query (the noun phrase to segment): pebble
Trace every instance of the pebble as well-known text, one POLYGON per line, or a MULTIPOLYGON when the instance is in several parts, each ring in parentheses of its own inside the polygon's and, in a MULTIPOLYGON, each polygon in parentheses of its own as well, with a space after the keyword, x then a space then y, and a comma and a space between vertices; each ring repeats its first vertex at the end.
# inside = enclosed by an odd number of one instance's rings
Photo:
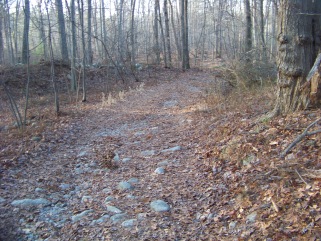
POLYGON ((104 201, 106 203, 108 203, 114 200, 114 197, 112 196, 107 196, 104 201))
POLYGON ((120 225, 123 227, 128 228, 133 226, 137 223, 137 219, 130 219, 125 221, 120 225))
POLYGON ((106 214, 104 215, 98 219, 97 220, 93 220, 91 223, 92 226, 93 224, 93 226, 97 224, 105 223, 110 217, 110 215, 106 214))
POLYGON ((146 218, 147 217, 147 213, 139 213, 137 216, 138 221, 139 220, 142 220, 146 218))
POLYGON ((118 153, 116 153, 113 159, 113 160, 117 162, 120 161, 120 158, 118 153))
POLYGON ((93 212, 92 208, 91 210, 86 210, 78 214, 74 215, 71 217, 72 221, 72 222, 76 222, 82 219, 92 212, 93 212))
POLYGON ((123 181, 118 184, 118 189, 123 190, 132 190, 133 188, 133 186, 128 182, 123 181))
POLYGON ((162 167, 158 167, 154 172, 157 174, 165 174, 165 169, 162 167))
POLYGON ((151 202, 150 206, 154 211, 159 212, 165 212, 170 210, 170 207, 165 201, 161 200, 156 200, 152 202, 151 202))
POLYGON ((121 214, 116 214, 110 217, 110 219, 114 224, 119 222, 125 219, 127 215, 124 213, 119 213, 121 214))
POLYGON ((132 178, 131 178, 126 182, 132 183, 130 184, 137 183, 139 182, 139 179, 134 177, 132 178))
POLYGON ((6 200, 4 198, 0 197, 0 204, 5 202, 6 200))
POLYGON ((33 141, 39 142, 41 139, 42 138, 38 136, 34 136, 30 139, 33 141))
POLYGON ((83 196, 81 200, 82 203, 91 203, 93 200, 92 196, 83 196))
POLYGON ((231 221, 229 224, 229 229, 234 229, 236 227, 237 223, 238 222, 231 221))
POLYGON ((63 183, 59 185, 59 188, 62 190, 66 190, 70 189, 71 185, 69 184, 63 183))
POLYGON ((254 223, 256 221, 257 213, 258 212, 253 212, 246 217, 246 221, 249 223, 254 223))
POLYGON ((174 147, 162 150, 161 152, 164 153, 171 152, 180 151, 182 149, 181 146, 176 146, 174 147))
POLYGON ((125 158, 121 161, 124 163, 129 163, 127 162, 131 161, 131 158, 125 158))
POLYGON ((83 151, 81 152, 76 156, 79 157, 83 157, 87 155, 87 151, 83 151))
POLYGON ((160 162, 156 165, 159 167, 166 166, 170 163, 167 161, 161 161, 163 162, 160 162))
POLYGON ((122 213, 122 210, 121 210, 114 206, 108 205, 107 206, 107 211, 112 212, 118 214, 122 213))
POLYGON ((37 198, 39 199, 29 199, 15 200, 10 204, 13 206, 29 207, 33 206, 48 205, 50 205, 50 203, 47 199, 41 198, 37 198))
POLYGON ((147 151, 142 151, 141 154, 143 156, 151 156, 155 155, 156 152, 153 150, 145 150, 147 151))

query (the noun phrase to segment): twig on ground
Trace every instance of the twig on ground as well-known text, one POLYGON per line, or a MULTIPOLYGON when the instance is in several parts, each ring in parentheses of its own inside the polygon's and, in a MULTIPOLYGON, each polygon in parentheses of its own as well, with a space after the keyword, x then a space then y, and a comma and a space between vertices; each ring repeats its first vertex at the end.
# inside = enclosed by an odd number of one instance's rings
POLYGON ((284 158, 294 146, 304 139, 304 137, 314 135, 318 133, 321 133, 321 129, 316 130, 311 132, 308 132, 309 129, 318 123, 321 119, 321 118, 319 118, 313 122, 304 130, 302 134, 300 134, 285 150, 280 154, 281 158, 284 158))
POLYGON ((300 174, 297 170, 296 168, 295 171, 303 182, 307 185, 305 186, 311 187, 302 177, 300 174))

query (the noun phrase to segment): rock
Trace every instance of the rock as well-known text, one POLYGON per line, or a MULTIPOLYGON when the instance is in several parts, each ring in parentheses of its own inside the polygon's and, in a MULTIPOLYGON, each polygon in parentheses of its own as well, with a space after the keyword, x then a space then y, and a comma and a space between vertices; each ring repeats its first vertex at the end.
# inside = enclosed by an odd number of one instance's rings
POLYGON ((120 225, 123 227, 128 228, 133 226, 137 223, 137 219, 130 219, 125 221, 120 225))
POLYGON ((71 186, 72 185, 63 183, 59 185, 59 188, 62 190, 66 190, 70 189, 71 186))
POLYGON ((124 163, 129 163, 127 162, 131 161, 131 158, 125 158, 121 161, 124 163))
POLYGON ((91 203, 93 200, 92 196, 83 196, 81 200, 82 203, 91 203))
POLYGON ((170 207, 165 201, 161 200, 156 200, 152 202, 151 202, 150 206, 154 211, 159 212, 165 212, 170 210, 170 207))
POLYGON ((72 222, 76 222, 82 219, 92 212, 94 211, 92 210, 86 210, 78 214, 74 215, 71 217, 72 221, 72 222))
POLYGON ((107 205, 107 211, 112 212, 118 214, 122 213, 122 210, 121 210, 116 207, 109 205, 107 205))
POLYGON ((139 220, 142 220, 146 218, 147 217, 147 213, 139 213, 137 216, 138 221, 139 220))
POLYGON ((257 213, 258 212, 253 212, 246 217, 246 221, 249 223, 254 223, 256 221, 257 213))
POLYGON ((79 157, 83 157, 87 155, 87 151, 82 151, 76 156, 79 157))
POLYGON ((117 162, 120 161, 120 158, 118 153, 115 153, 115 155, 113 159, 113 160, 117 162))
POLYGON ((133 186, 128 182, 123 181, 118 184, 118 189, 123 190, 132 190, 133 188, 133 186))
POLYGON ((91 223, 92 226, 99 224, 104 223, 110 218, 110 215, 106 214, 104 215, 98 219, 97 220, 93 220, 91 223))
POLYGON ((110 217, 110 219, 114 224, 119 222, 125 219, 127 215, 124 213, 119 213, 121 214, 116 214, 110 217))
POLYGON ((0 205, 6 201, 4 198, 0 197, 0 205))
POLYGON ((47 199, 41 198, 37 198, 39 199, 29 199, 15 200, 10 204, 13 206, 28 207, 35 206, 45 205, 49 205, 51 204, 47 199))
POLYGON ((37 142, 41 141, 41 137, 37 136, 33 136, 31 139, 32 141, 36 141, 37 142))
POLYGON ((109 194, 113 191, 109 188, 105 188, 101 191, 107 194, 109 194))
POLYGON ((40 193, 46 191, 42 188, 37 187, 36 189, 35 187, 35 192, 36 192, 40 193))
POLYGON ((143 156, 147 156, 145 157, 150 156, 156 155, 154 154, 157 153, 153 150, 145 150, 147 151, 142 151, 141 154, 143 156))
POLYGON ((129 194, 126 196, 128 199, 136 199, 136 196, 129 194))
POLYGON ((159 167, 167 166, 169 163, 168 161, 163 161, 161 162, 160 162, 156 165, 159 167))
POLYGON ((112 196, 107 196, 104 201, 106 203, 108 203, 114 200, 114 197, 112 196))
POLYGON ((139 179, 137 178, 131 178, 127 181, 132 184, 134 183, 138 183, 139 181, 139 179))
POLYGON ((154 172, 154 173, 159 174, 165 174, 165 169, 162 167, 158 167, 154 172))
POLYGON ((237 222, 231 221, 229 224, 229 229, 234 229, 236 226, 237 222))
POLYGON ((171 152, 180 151, 182 149, 181 146, 175 146, 175 147, 162 150, 161 152, 164 153, 171 152))

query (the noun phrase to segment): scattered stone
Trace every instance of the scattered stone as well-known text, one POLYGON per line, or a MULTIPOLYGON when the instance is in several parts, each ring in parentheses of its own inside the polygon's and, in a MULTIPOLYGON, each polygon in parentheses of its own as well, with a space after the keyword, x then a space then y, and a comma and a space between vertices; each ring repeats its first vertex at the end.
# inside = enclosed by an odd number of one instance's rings
POLYGON ((256 221, 257 213, 258 212, 253 212, 246 217, 246 221, 249 223, 254 223, 256 221))
POLYGON ((86 210, 78 214, 74 215, 71 217, 72 221, 72 222, 76 222, 82 219, 92 212, 94 211, 92 210, 86 210))
POLYGON ((139 181, 139 179, 137 178, 133 178, 135 177, 131 178, 127 181, 132 184, 134 183, 138 183, 139 181))
POLYGON ((145 133, 145 131, 139 131, 134 134, 136 136, 144 135, 145 133))
POLYGON ((124 213, 119 213, 121 214, 116 214, 110 217, 110 219, 114 224, 119 222, 125 219, 127 215, 124 213))
POLYGON ((107 211, 112 212, 118 214, 122 213, 122 210, 121 210, 116 207, 109 205, 107 205, 107 211))
POLYGON ((129 163, 127 162, 131 161, 131 158, 125 158, 121 161, 124 163, 129 163))
POLYGON ((4 198, 0 197, 0 204, 4 203, 6 200, 4 198))
POLYGON ((91 203, 93 200, 92 196, 83 196, 81 200, 82 203, 91 203))
POLYGON ((112 196, 107 196, 104 201, 106 203, 108 203, 114 200, 114 197, 112 196))
POLYGON ((31 139, 32 141, 36 141, 37 142, 41 141, 41 137, 37 136, 33 136, 31 139))
POLYGON ((157 174, 165 174, 165 169, 162 167, 158 167, 154 172, 157 174))
POLYGON ((229 229, 234 229, 236 227, 237 223, 238 222, 231 221, 229 224, 229 229))
POLYGON ((129 182, 123 181, 118 184, 118 189, 123 190, 132 190, 133 188, 133 187, 129 182))
POLYGON ((130 219, 125 221, 120 225, 123 227, 128 228, 133 226, 137 223, 137 219, 130 219))
POLYGON ((72 185, 63 183, 59 185, 59 188, 62 190, 66 190, 70 189, 71 186, 72 185))
POLYGON ((81 152, 76 156, 79 157, 83 157, 87 155, 87 151, 83 151, 81 152))
POLYGON ((153 150, 145 150, 147 151, 142 151, 141 154, 143 156, 151 156, 155 155, 156 152, 153 150))
POLYGON ((139 213, 137 216, 138 221, 139 220, 142 220, 146 218, 147 217, 147 213, 139 213))
POLYGON ((128 199, 136 199, 136 196, 129 194, 126 196, 128 199))
POLYGON ((165 212, 170 210, 170 207, 165 201, 161 200, 156 200, 152 202, 151 202, 150 206, 154 211, 159 212, 165 212))
POLYGON ((162 150, 161 152, 164 153, 171 152, 180 151, 182 149, 181 146, 175 146, 175 147, 162 150))
POLYGON ((160 162, 156 165, 159 167, 167 166, 169 163, 167 160, 165 161, 160 162))
POLYGON ((171 108, 172 107, 177 106, 178 102, 176 100, 172 100, 170 101, 166 101, 163 103, 163 107, 167 108, 171 108))
POLYGON ((118 153, 115 153, 115 155, 113 159, 113 160, 117 162, 120 161, 120 158, 118 153))
POLYGON ((42 188, 37 187, 36 189, 35 187, 35 192, 40 193, 46 191, 42 188))
POLYGON ((110 215, 106 214, 104 215, 98 219, 97 220, 93 220, 91 223, 92 226, 99 224, 104 223, 110 218, 110 215))
POLYGON ((10 204, 13 206, 29 207, 33 206, 48 205, 50 205, 50 203, 47 199, 41 198, 37 198, 39 199, 29 199, 15 200, 10 204))

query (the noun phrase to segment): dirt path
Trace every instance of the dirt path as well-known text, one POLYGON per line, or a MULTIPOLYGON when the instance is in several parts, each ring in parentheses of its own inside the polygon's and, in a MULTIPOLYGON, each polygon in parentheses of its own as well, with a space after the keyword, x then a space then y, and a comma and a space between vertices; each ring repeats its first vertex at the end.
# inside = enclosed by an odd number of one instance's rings
POLYGON ((179 75, 177 80, 170 80, 152 87, 148 87, 128 93, 124 99, 110 107, 100 107, 90 111, 85 118, 75 120, 71 123, 58 123, 56 138, 45 138, 37 145, 34 153, 26 153, 19 158, 19 166, 3 174, 0 193, 2 214, 1 233, 3 240, 16 240, 20 232, 20 240, 165 240, 208 239, 211 231, 206 225, 216 214, 207 208, 213 205, 205 191, 210 187, 206 181, 206 173, 202 168, 202 159, 197 150, 203 129, 197 115, 200 99, 208 85, 214 79, 203 73, 187 73, 179 75), (164 202, 160 208, 167 211, 156 211, 150 205, 156 199, 164 202), (111 152, 116 154, 113 163, 119 167, 113 169, 109 164, 111 152))

